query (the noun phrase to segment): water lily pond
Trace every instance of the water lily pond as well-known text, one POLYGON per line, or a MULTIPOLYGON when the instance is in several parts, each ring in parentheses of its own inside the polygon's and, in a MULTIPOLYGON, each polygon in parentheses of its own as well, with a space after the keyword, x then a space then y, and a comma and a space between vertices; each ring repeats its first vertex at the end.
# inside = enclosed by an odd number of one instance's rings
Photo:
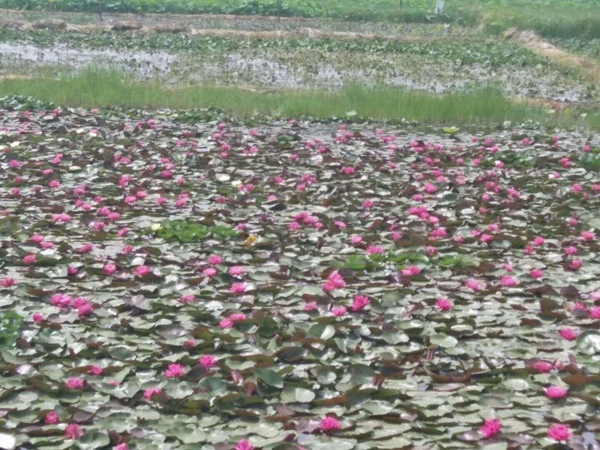
POLYGON ((562 439, 575 449, 598 448, 600 389, 600 287, 599 274, 600 140, 583 132, 553 134, 534 129, 470 132, 454 129, 425 132, 405 126, 380 126, 296 121, 250 126, 201 114, 154 111, 32 109, 0 108, 0 245, 0 439, 20 448, 243 449, 463 449, 467 448, 520 449, 554 448, 562 439))

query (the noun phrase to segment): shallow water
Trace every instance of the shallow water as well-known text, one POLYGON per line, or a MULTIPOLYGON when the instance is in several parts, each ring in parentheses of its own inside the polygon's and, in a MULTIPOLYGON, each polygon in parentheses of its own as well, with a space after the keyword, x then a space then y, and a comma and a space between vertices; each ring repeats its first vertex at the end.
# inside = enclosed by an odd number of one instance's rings
POLYGON ((313 53, 302 50, 283 54, 271 49, 259 49, 245 53, 204 53, 131 50, 118 51, 113 49, 78 49, 62 43, 44 49, 30 44, 0 42, 0 62, 6 70, 33 71, 45 66, 55 66, 77 71, 92 67, 120 70, 145 80, 157 78, 166 83, 212 83, 231 86, 252 86, 277 89, 300 89, 315 88, 338 89, 350 84, 398 86, 411 90, 420 90, 441 93, 451 90, 476 88, 485 85, 499 85, 508 96, 538 97, 561 101, 578 102, 597 98, 599 93, 592 91, 577 79, 551 67, 522 67, 507 65, 495 68, 482 64, 467 64, 423 55, 378 53, 359 54, 331 53, 313 53))
POLYGON ((80 69, 92 66, 109 67, 132 72, 140 76, 149 76, 155 73, 168 74, 172 64, 178 56, 166 52, 125 51, 119 52, 109 49, 98 50, 92 49, 75 49, 63 44, 58 44, 50 48, 40 48, 30 44, 0 43, 0 59, 4 64, 14 64, 22 66, 64 65, 74 69, 80 69))

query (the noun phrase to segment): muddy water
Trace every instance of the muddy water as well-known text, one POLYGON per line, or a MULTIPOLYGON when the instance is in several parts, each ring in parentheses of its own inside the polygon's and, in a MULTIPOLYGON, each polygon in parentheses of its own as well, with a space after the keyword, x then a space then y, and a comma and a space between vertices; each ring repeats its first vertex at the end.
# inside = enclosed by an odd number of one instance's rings
POLYGON ((255 86, 260 88, 289 89, 323 88, 338 89, 351 83, 358 83, 369 86, 382 85, 403 87, 407 89, 442 93, 450 90, 475 88, 490 84, 500 86, 508 96, 542 97, 554 100, 577 102, 598 96, 597 92, 590 92, 586 86, 556 69, 548 67, 532 67, 522 68, 509 65, 494 69, 482 64, 459 65, 453 62, 412 55, 370 54, 360 55, 328 54, 315 61, 309 61, 309 55, 303 53, 284 55, 267 50, 247 54, 237 53, 222 54, 217 52, 199 55, 190 52, 142 51, 103 49, 79 49, 60 44, 47 48, 39 48, 29 43, 0 43, 0 65, 6 73, 13 68, 26 73, 45 66, 59 66, 77 71, 91 67, 120 70, 145 80, 157 78, 166 83, 212 83, 235 86, 255 86))

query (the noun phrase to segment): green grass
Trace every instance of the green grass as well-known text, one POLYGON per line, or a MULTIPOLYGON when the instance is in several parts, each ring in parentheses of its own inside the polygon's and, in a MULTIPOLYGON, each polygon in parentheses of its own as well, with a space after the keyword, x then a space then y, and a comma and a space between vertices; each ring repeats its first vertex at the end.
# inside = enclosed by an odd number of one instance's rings
POLYGON ((322 119, 337 117, 361 117, 383 120, 407 120, 438 124, 500 124, 507 120, 515 123, 533 120, 548 124, 568 126, 580 123, 582 119, 573 112, 559 116, 549 115, 543 109, 514 103, 504 98, 498 89, 488 88, 469 93, 454 93, 439 95, 416 91, 406 91, 399 88, 366 88, 355 86, 336 92, 314 91, 287 91, 268 93, 213 86, 189 86, 172 89, 158 83, 143 83, 116 72, 90 70, 77 75, 63 76, 58 79, 46 76, 28 79, 10 79, 0 82, 0 96, 21 95, 34 97, 64 106, 98 107, 103 106, 141 107, 185 109, 209 107, 218 108, 239 116, 263 115, 273 117, 293 117, 306 116, 322 119))
MULTIPOLYGON (((183 14, 216 13, 223 14, 276 15, 304 17, 324 17, 348 20, 373 20, 400 23, 450 22, 466 25, 476 25, 482 22, 489 30, 500 32, 510 27, 517 27, 524 30, 534 30, 547 37, 582 37, 591 38, 600 37, 600 3, 595 0, 447 0, 445 14, 440 17, 433 16, 434 0, 403 0, 402 7, 399 0, 281 0, 279 9, 276 0, 131 0, 108 1, 102 0, 103 11, 137 13, 179 13, 183 14)), ((52 10, 97 13, 99 0, 0 0, 0 8, 22 9, 36 11, 52 10)))
POLYGON ((600 38, 600 3, 595 5, 577 8, 568 8, 562 4, 545 6, 542 11, 534 5, 502 8, 487 8, 482 17, 483 28, 493 33, 500 33, 511 27, 515 27, 521 30, 531 30, 545 37, 552 38, 580 38, 591 39, 600 38))
POLYGON ((557 38, 549 40, 552 44, 571 53, 592 58, 600 62, 600 38, 594 39, 566 38, 568 39, 557 38))

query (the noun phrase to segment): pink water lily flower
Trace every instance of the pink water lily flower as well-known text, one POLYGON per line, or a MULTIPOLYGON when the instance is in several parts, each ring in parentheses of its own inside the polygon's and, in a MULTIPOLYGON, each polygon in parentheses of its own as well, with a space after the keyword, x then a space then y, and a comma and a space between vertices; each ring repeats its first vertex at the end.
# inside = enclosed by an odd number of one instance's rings
POLYGON ((136 271, 136 275, 140 276, 144 276, 149 274, 151 272, 151 268, 149 266, 143 265, 137 267, 135 273, 136 271))
POLYGON ((318 306, 316 302, 307 302, 304 307, 304 311, 312 311, 318 309, 318 306))
POLYGON ((237 446, 236 444, 235 450, 254 450, 255 448, 248 440, 244 439, 243 439, 239 441, 238 440, 237 446))
POLYGON ((433 193, 437 192, 437 188, 434 184, 430 183, 429 183, 424 186, 424 188, 425 192, 429 193, 433 193))
POLYGON ((209 369, 213 367, 217 366, 218 362, 217 358, 213 355, 207 354, 209 355, 203 355, 199 360, 199 364, 206 369, 209 369))
POLYGON ((51 296, 50 300, 52 304, 58 307, 65 308, 71 305, 72 297, 70 296, 58 293, 51 296))
POLYGON ((242 321, 247 319, 247 315, 243 313, 234 313, 230 315, 229 319, 233 321, 233 322, 242 321))
POLYGON ((571 430, 568 425, 560 424, 555 424, 550 426, 548 432, 548 436, 553 439, 560 442, 566 442, 570 440, 573 435, 571 430))
POLYGON ((34 313, 32 316, 33 321, 36 323, 40 323, 45 321, 45 317, 42 314, 38 313, 34 313))
POLYGON ((211 255, 208 259, 209 264, 216 265, 218 265, 222 263, 223 262, 223 258, 221 256, 215 255, 211 255))
POLYGON ((185 348, 190 349, 195 347, 197 343, 196 342, 194 339, 189 339, 183 344, 185 348))
POLYGON ((192 294, 186 294, 181 297, 181 302, 185 304, 188 304, 193 302, 196 300, 196 296, 192 294))
POLYGON ((320 424, 320 428, 324 431, 333 431, 341 429, 341 423, 338 419, 334 417, 329 416, 321 420, 320 424))
POLYGON ((570 263, 570 267, 574 270, 576 271, 580 269, 583 265, 583 261, 579 259, 573 259, 570 263))
POLYGON ((104 370, 101 366, 95 365, 93 365, 90 370, 90 373, 95 376, 99 376, 103 374, 104 370))
POLYGON ((485 286, 484 285, 481 281, 474 279, 468 279, 465 283, 466 286, 470 289, 474 291, 479 291, 483 290, 485 286))
POLYGON ((413 276, 417 275, 421 273, 421 268, 417 266, 411 266, 409 267, 401 270, 402 275, 407 276, 413 276))
POLYGON ((211 267, 204 269, 202 273, 207 277, 211 278, 217 275, 218 272, 217 269, 213 268, 214 267, 211 267))
POLYGON ((361 243, 363 239, 361 236, 353 235, 350 240, 353 245, 357 245, 361 243))
POLYGON ((233 283, 230 289, 230 292, 234 294, 237 294, 245 292, 247 290, 247 286, 246 283, 233 283))
POLYGON ((552 363, 546 361, 540 360, 535 362, 530 366, 533 368, 538 372, 543 373, 548 373, 552 371, 553 367, 554 367, 552 363))
POLYGON ((162 389, 158 387, 151 387, 153 388, 148 388, 144 390, 144 398, 147 400, 151 400, 155 395, 159 395, 163 393, 162 389))
POLYGON ((70 377, 65 383, 66 386, 70 389, 76 390, 80 390, 84 388, 85 386, 85 381, 82 379, 74 377, 70 377))
POLYGON ((0 285, 4 288, 9 288, 13 286, 17 285, 18 281, 12 278, 4 278, 0 283, 0 285))
POLYGON ((436 307, 441 311, 448 311, 452 309, 453 307, 453 303, 446 297, 445 297, 438 299, 436 302, 436 307))
POLYGON ((488 439, 497 436, 501 432, 502 426, 500 419, 486 419, 484 424, 479 431, 483 434, 484 439, 488 439))
POLYGON ((85 433, 84 429, 78 424, 70 424, 66 427, 65 432, 65 437, 73 440, 77 440, 82 437, 85 433))
POLYGON ((380 254, 385 253, 385 249, 382 247, 378 245, 369 245, 367 249, 367 254, 369 255, 380 254))
POLYGON ((338 272, 334 272, 328 277, 328 281, 323 285, 323 291, 332 291, 338 289, 342 289, 346 287, 346 284, 344 279, 338 272))
POLYGON ((565 398, 568 394, 568 389, 566 389, 560 386, 551 386, 549 387, 544 389, 545 395, 551 399, 556 399, 554 400, 565 398))
POLYGON ((229 274, 236 277, 244 275, 245 271, 245 270, 244 266, 234 266, 229 269, 229 274))
POLYGON ((234 323, 231 319, 227 318, 224 319, 223 319, 219 322, 219 326, 224 329, 232 328, 234 324, 234 323))
POLYGON ((480 241, 484 243, 489 243, 493 241, 494 240, 494 236, 487 234, 482 234, 480 237, 480 241))
POLYGON ((542 278, 544 276, 544 272, 542 270, 538 269, 532 269, 530 272, 531 277, 535 278, 536 279, 542 278))
POLYGON ((340 317, 346 314, 347 310, 348 309, 344 306, 337 305, 339 306, 334 306, 331 310, 333 315, 337 317, 340 317))
POLYGON ((566 255, 570 256, 578 254, 579 251, 577 247, 573 246, 568 246, 570 247, 566 247, 565 250, 564 249, 566 255))
POLYGON ((93 244, 89 243, 83 245, 79 248, 79 252, 82 253, 87 253, 91 252, 94 248, 93 244))
POLYGON ((518 285, 520 281, 516 278, 512 276, 506 275, 507 276, 503 276, 501 280, 501 284, 506 287, 513 287, 518 285))
POLYGON ((362 295, 356 295, 354 298, 353 304, 352 306, 352 310, 356 312, 362 310, 371 303, 370 299, 366 296, 362 295))
POLYGON ((170 378, 178 378, 184 375, 186 371, 185 367, 183 365, 179 364, 170 364, 165 372, 165 377, 170 378))
POLYGON ((569 328, 562 328, 560 331, 561 336, 565 339, 570 341, 575 340, 579 336, 579 332, 576 330, 569 328))
POLYGON ((585 231, 581 233, 581 235, 584 240, 591 241, 595 239, 595 233, 591 231, 585 231))
POLYGON ((24 255, 23 262, 26 264, 33 264, 35 263, 37 258, 35 254, 29 254, 25 256, 24 255))
POLYGON ((56 424, 60 422, 58 415, 56 411, 51 411, 46 414, 44 421, 47 424, 56 424))

